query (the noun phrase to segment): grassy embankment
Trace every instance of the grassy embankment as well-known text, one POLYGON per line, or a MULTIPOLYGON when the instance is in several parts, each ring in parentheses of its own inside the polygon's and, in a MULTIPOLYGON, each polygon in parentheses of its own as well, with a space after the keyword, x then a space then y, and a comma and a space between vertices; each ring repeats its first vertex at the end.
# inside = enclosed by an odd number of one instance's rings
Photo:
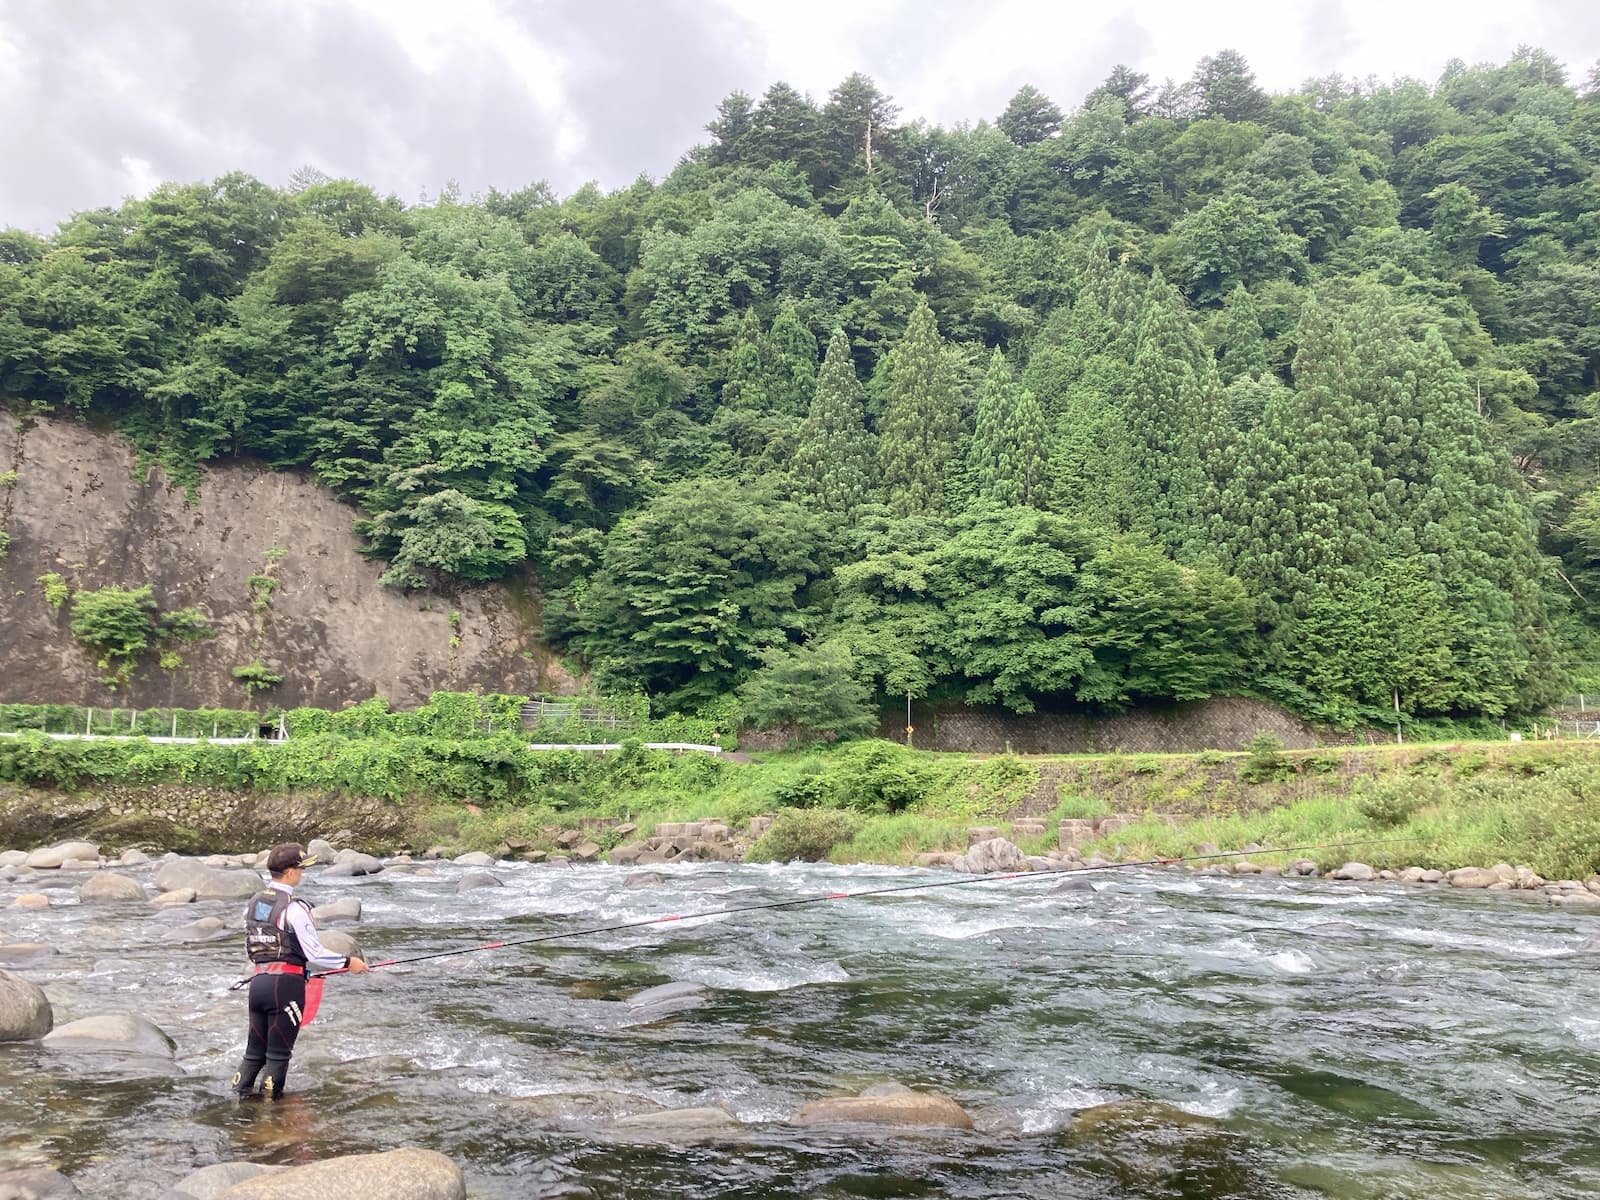
MULTIPOLYGON (((659 822, 715 817, 739 826, 756 813, 777 812, 780 822, 755 850, 763 858, 826 857, 839 862, 907 863, 919 852, 964 849, 972 824, 1009 826, 1019 816, 1045 818, 1047 834, 1015 839, 1029 853, 1052 848, 1056 820, 1122 813, 1138 820, 1084 852, 1145 857, 1189 854, 1206 842, 1229 850, 1251 842, 1288 847, 1386 839, 1391 844, 1306 853, 1325 868, 1354 857, 1378 867, 1526 864, 1548 877, 1586 877, 1600 869, 1600 745, 1579 742, 1501 743, 1340 748, 1279 752, 1034 757, 931 754, 875 741, 810 753, 773 754, 746 765, 654 761, 631 779, 614 779, 610 792, 556 813, 539 804, 466 810, 457 805, 432 805, 422 817, 422 829, 457 844, 485 845, 513 835, 541 844, 551 821, 571 824, 583 817, 628 817, 647 835, 659 822)), ((1286 862, 1289 856, 1251 855, 1261 863, 1286 862)))
MULTIPOLYGON (((909 862, 918 852, 964 849, 971 825, 1000 825, 1024 816, 1045 819, 1047 834, 1015 838, 1030 853, 1053 847, 1056 820, 1118 813, 1136 818, 1097 849, 1109 856, 1183 855, 1208 842, 1229 850, 1250 842, 1292 847, 1387 838, 1395 844, 1306 854, 1326 867, 1353 855, 1378 867, 1525 863, 1547 877, 1585 877, 1600 869, 1600 742, 1471 742, 1234 753, 1036 757, 935 754, 872 740, 819 751, 761 755, 750 763, 646 751, 635 741, 614 755, 532 751, 506 712, 485 737, 487 705, 515 699, 439 696, 422 711, 389 714, 380 701, 334 714, 299 709, 288 715, 293 736, 283 745, 161 745, 145 741, 57 741, 32 731, 0 740, 0 784, 26 790, 16 804, 86 810, 77 832, 92 833, 94 797, 115 795, 124 812, 137 797, 184 789, 294 798, 312 821, 352 797, 373 798, 414 844, 487 849, 512 836, 548 848, 557 832, 595 818, 631 819, 645 837, 661 822, 716 817, 738 828, 758 813, 776 812, 780 819, 753 853, 768 860, 827 857, 840 862, 909 862)), ((208 834, 197 823, 182 831, 184 845, 206 845, 208 834)), ((12 705, 14 718, 43 712, 12 705)))

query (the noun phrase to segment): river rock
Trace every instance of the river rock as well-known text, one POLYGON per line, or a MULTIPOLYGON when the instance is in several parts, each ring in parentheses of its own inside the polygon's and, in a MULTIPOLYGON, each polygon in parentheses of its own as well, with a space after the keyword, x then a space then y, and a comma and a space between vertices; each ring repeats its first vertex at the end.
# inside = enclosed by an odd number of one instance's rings
POLYGON ((0 1200, 74 1200, 82 1194, 66 1176, 50 1168, 29 1168, 0 1172, 0 1200))
POLYGON ((456 890, 457 894, 480 888, 504 886, 503 882, 490 872, 482 870, 468 870, 457 884, 456 890))
POLYGON ((1444 875, 1452 887, 1460 888, 1481 889, 1489 888, 1502 881, 1494 870, 1478 867, 1463 867, 1448 872, 1444 875))
POLYGON ((627 876, 623 882, 623 887, 627 889, 634 889, 659 885, 665 881, 663 876, 655 872, 636 872, 627 876))
POLYGON ((191 888, 199 899, 246 899, 262 890, 264 883, 261 875, 252 870, 211 868, 191 859, 178 859, 165 864, 155 873, 154 884, 162 892, 191 888))
POLYGON ((1027 867, 1025 856, 1015 844, 1001 837, 985 838, 969 846, 965 854, 958 857, 952 865, 955 871, 977 874, 985 874, 1027 867))
POLYGON ((790 1123, 802 1125, 829 1124, 861 1124, 902 1127, 936 1127, 972 1129, 972 1119, 959 1104, 949 1097, 932 1093, 918 1093, 905 1089, 878 1094, 830 1098, 809 1102, 790 1117, 790 1123))
POLYGON ((634 1020, 651 1021, 671 1013, 694 1007, 703 1002, 707 990, 704 984, 687 981, 675 981, 644 990, 629 999, 630 1014, 634 1020))
POLYGON ((553 1093, 513 1098, 503 1101, 501 1106, 526 1118, 546 1120, 608 1120, 666 1111, 662 1105, 647 1098, 629 1093, 599 1091, 578 1093, 553 1093))
POLYGON ((293 1197, 297 1200, 348 1200, 355 1196, 367 1200, 465 1200, 466 1188, 463 1173, 447 1156, 431 1150, 410 1147, 377 1153, 345 1156, 289 1168, 242 1181, 217 1194, 216 1200, 278 1200, 282 1197, 293 1197))
POLYGON ((1317 873, 1316 863, 1312 860, 1301 858, 1292 862, 1286 870, 1287 875, 1298 877, 1315 877, 1317 873))
POLYGON ((1562 908, 1587 911, 1600 910, 1600 896, 1585 890, 1566 891, 1551 894, 1547 897, 1551 904, 1562 908))
POLYGON ((32 893, 21 893, 14 898, 9 907, 27 909, 37 909, 49 907, 49 897, 41 893, 34 892, 32 893))
POLYGON ((1400 872, 1398 877, 1400 882, 1407 883, 1421 883, 1424 872, 1422 868, 1415 866, 1408 866, 1400 872))
POLYGON ((307 843, 306 850, 308 856, 315 857, 319 862, 328 863, 337 861, 338 852, 330 842, 321 838, 313 838, 307 843))
POLYGON ((175 1043, 157 1026, 147 1019, 133 1014, 115 1013, 85 1017, 55 1028, 41 1040, 53 1049, 100 1049, 168 1058, 175 1055, 175 1043))
POLYGON ((164 935, 168 940, 180 942, 189 942, 215 939, 224 933, 237 930, 242 933, 242 923, 233 927, 219 917, 208 916, 175 928, 164 935))
POLYGON ((0 851, 0 868, 8 868, 21 866, 26 863, 28 856, 27 852, 15 850, 0 851))
POLYGON ((31 963, 58 953, 55 947, 46 943, 27 942, 0 944, 0 965, 31 963))
POLYGON ((359 898, 352 896, 344 896, 330 903, 312 908, 313 921, 320 926, 324 923, 342 920, 359 921, 362 914, 362 905, 359 898))
POLYGON ((165 907, 193 903, 196 899, 196 892, 191 888, 182 888, 163 892, 154 897, 150 901, 152 905, 165 907))
POLYGON ((151 861, 150 856, 141 850, 134 848, 126 849, 118 858, 117 863, 122 866, 131 867, 148 865, 151 861))
POLYGON ((491 856, 481 851, 473 851, 461 855, 452 860, 458 865, 469 867, 490 867, 494 865, 496 860, 491 856))
POLYGON ((69 861, 91 861, 98 863, 99 855, 98 846, 93 843, 78 841, 69 841, 33 851, 27 855, 24 865, 36 869, 59 868, 69 861))
POLYGON ((0 971, 0 1042, 34 1041, 44 1037, 51 1031, 53 1024, 53 1012, 45 994, 36 984, 5 971, 0 971))
POLYGON ((379 874, 383 869, 383 862, 375 856, 348 849, 339 852, 332 865, 321 873, 327 877, 351 877, 379 874))
POLYGON ((198 1200, 214 1200, 229 1188, 239 1183, 264 1175, 284 1171, 284 1167, 242 1161, 212 1164, 193 1172, 175 1185, 174 1192, 198 1200))
POLYGON ((126 876, 108 872, 96 876, 86 881, 79 890, 79 903, 143 901, 147 898, 144 889, 140 883, 126 876))
POLYGON ((729 1136, 742 1128, 740 1121, 724 1108, 717 1106, 691 1108, 639 1113, 618 1118, 604 1128, 613 1135, 631 1141, 659 1141, 672 1143, 703 1140, 729 1136))
POLYGON ((1329 874, 1330 879, 1364 882, 1372 881, 1376 877, 1376 873, 1370 865, 1352 861, 1344 864, 1329 874))
POLYGON ((349 933, 338 929, 318 929, 318 936, 324 947, 333 954, 355 957, 364 957, 358 940, 349 933))

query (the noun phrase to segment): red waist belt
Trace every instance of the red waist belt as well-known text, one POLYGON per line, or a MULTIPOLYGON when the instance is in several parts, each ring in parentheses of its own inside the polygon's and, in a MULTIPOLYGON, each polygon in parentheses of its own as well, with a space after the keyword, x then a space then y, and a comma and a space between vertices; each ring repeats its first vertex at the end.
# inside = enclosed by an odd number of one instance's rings
POLYGON ((260 964, 255 965, 255 974, 305 975, 305 968, 302 966, 279 962, 260 964))

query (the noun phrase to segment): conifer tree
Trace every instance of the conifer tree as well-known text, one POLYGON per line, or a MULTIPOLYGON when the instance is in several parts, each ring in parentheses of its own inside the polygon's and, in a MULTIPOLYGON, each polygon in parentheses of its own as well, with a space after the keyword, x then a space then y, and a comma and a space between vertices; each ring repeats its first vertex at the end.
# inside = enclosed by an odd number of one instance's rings
POLYGON ((1244 285, 1238 285, 1226 299, 1216 325, 1218 370, 1223 383, 1230 384, 1241 378, 1259 379, 1268 369, 1265 337, 1254 300, 1244 285))
POLYGON ((1224 565, 1262 597, 1268 618, 1285 622, 1294 616, 1309 597, 1348 581, 1376 558, 1395 517, 1386 500, 1381 470, 1374 464, 1378 435, 1376 415, 1357 396, 1357 371, 1350 336, 1313 297, 1302 310, 1292 390, 1284 390, 1243 445, 1224 499, 1224 565))
POLYGON ((848 521, 859 508, 872 499, 877 460, 872 438, 864 424, 863 391, 855 373, 849 340, 842 330, 836 329, 828 346, 809 413, 801 426, 792 468, 796 494, 807 497, 820 509, 848 521))
POLYGON ((753 307, 746 310, 733 343, 726 356, 726 375, 722 391, 722 402, 725 408, 763 412, 768 406, 767 386, 771 368, 768 340, 762 332, 758 315, 753 307))
POLYGON ((935 514, 945 509, 945 477, 960 434, 960 415, 955 385, 933 314, 925 297, 921 297, 908 323, 906 332, 892 354, 891 375, 880 433, 879 452, 887 504, 896 515, 935 514))
POLYGON ((1044 509, 1048 460, 1048 430, 1042 409, 1031 391, 1018 389, 1002 351, 994 350, 977 406, 976 427, 969 453, 969 472, 978 496, 1006 506, 1025 505, 1044 509))
POLYGON ((1535 524, 1512 464, 1477 410, 1467 377, 1437 331, 1429 328, 1420 344, 1408 343, 1406 390, 1394 400, 1397 419, 1390 423, 1406 436, 1386 441, 1385 463, 1391 496, 1396 496, 1415 551, 1430 568, 1464 634, 1454 648, 1458 680, 1455 706, 1495 714, 1538 706, 1557 697, 1562 686, 1540 582, 1545 570, 1537 548, 1535 524))
POLYGON ((1203 352, 1177 296, 1157 271, 1148 284, 1132 362, 1132 383, 1125 416, 1130 442, 1136 502, 1135 526, 1148 532, 1173 555, 1184 557, 1195 549, 1206 478, 1200 458, 1202 394, 1196 368, 1203 352))
POLYGON ((767 341, 766 370, 766 393, 771 411, 782 415, 799 416, 806 412, 816 389, 818 373, 818 349, 816 337, 800 317, 792 300, 786 300, 775 315, 767 341))

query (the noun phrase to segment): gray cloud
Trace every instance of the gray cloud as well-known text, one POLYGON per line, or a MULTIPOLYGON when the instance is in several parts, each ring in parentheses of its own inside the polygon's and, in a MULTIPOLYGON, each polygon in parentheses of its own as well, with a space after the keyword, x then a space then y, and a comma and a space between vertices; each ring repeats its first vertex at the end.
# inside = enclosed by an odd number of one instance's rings
MULTIPOLYGON (((416 0, 276 0, 0 0, 0 223, 46 230, 75 210, 111 204, 162 179, 194 181, 241 169, 279 185, 301 164, 357 179, 409 202, 454 180, 468 193, 544 179, 565 194, 592 177, 606 187, 621 187, 642 171, 659 177, 698 140, 719 99, 737 87, 757 96, 780 77, 821 99, 851 68, 867 72, 901 105, 904 118, 951 122, 995 117, 1019 85, 1031 82, 1069 110, 1119 61, 1161 77, 1186 53, 1188 64, 1237 41, 1221 14, 1200 18, 1176 0, 1084 16, 1054 2, 1032 7, 1002 0, 895 0, 818 8, 808 19, 787 8, 787 35, 762 5, 723 0, 457 0, 447 10, 416 0), (529 54, 505 53, 507 37, 528 39, 529 54)), ((1309 11, 1243 30, 1280 50, 1255 64, 1269 86, 1294 86, 1285 73, 1318 74, 1398 45, 1378 32, 1376 0, 1317 0, 1309 11)), ((1457 22, 1457 39, 1499 43, 1514 24, 1525 41, 1550 45, 1582 79, 1600 42, 1600 7, 1532 0, 1520 13, 1485 8, 1457 22)), ((1361 69, 1387 75, 1397 59, 1361 69)), ((1440 62, 1456 49, 1430 46, 1440 62)))

